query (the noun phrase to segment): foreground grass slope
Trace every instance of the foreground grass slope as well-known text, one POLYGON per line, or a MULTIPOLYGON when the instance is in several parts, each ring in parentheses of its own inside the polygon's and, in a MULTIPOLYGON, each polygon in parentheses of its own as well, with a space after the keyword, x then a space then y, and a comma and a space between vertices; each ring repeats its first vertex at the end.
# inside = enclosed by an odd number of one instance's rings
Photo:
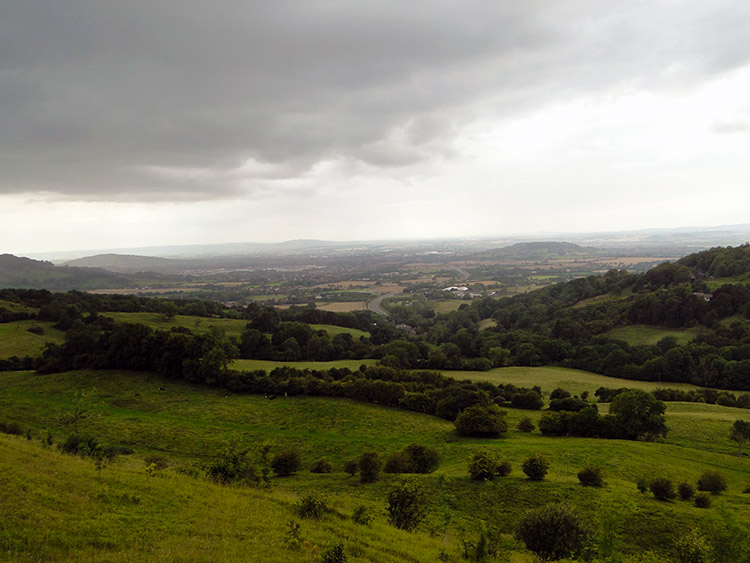
POLYGON ((458 558, 464 538, 474 542, 482 522, 500 531, 509 560, 524 561, 528 556, 511 535, 524 510, 554 501, 568 501, 578 506, 596 527, 605 517, 614 519, 621 552, 629 555, 652 549, 667 558, 677 537, 693 528, 703 528, 719 517, 720 507, 750 527, 750 496, 741 492, 750 482, 750 460, 738 457, 728 434, 731 422, 746 411, 711 405, 670 403, 667 411, 670 434, 664 442, 653 443, 573 438, 550 438, 513 430, 522 416, 537 419, 541 413, 509 409, 507 437, 493 440, 458 438, 451 423, 434 417, 339 399, 299 397, 268 400, 258 396, 226 394, 223 390, 167 380, 144 373, 84 371, 42 376, 27 372, 0 373, 1 418, 32 429, 33 440, 1 436, 0 445, 0 511, 11 516, 0 523, 0 556, 15 560, 293 561, 312 560, 312 552, 288 551, 285 543, 286 525, 299 498, 315 490, 326 496, 335 512, 322 522, 302 521, 303 538, 320 547, 343 540, 352 561, 434 561, 442 548, 458 558), (414 442, 436 448, 442 463, 434 474, 413 477, 429 490, 433 507, 427 522, 413 535, 388 527, 385 514, 385 495, 401 477, 387 474, 374 484, 360 485, 341 470, 343 462, 372 449, 386 455, 414 442), (189 468, 211 457, 233 435, 250 445, 272 442, 272 452, 291 446, 302 454, 303 468, 290 478, 272 478, 269 489, 221 487, 168 470, 149 480, 144 471, 143 456, 155 453, 168 457, 172 468, 189 468), (105 471, 99 484, 93 463, 42 448, 37 437, 47 428, 60 442, 70 431, 59 420, 71 408, 75 391, 86 391, 91 408, 83 431, 136 451, 105 471), (727 477, 729 491, 714 500, 714 508, 704 511, 684 502, 660 502, 637 492, 633 481, 640 476, 668 475, 674 482, 693 482, 705 469, 717 469, 727 477), (466 468, 467 457, 478 447, 488 447, 513 464, 511 476, 489 483, 468 480, 466 468), (546 456, 552 464, 546 481, 527 481, 519 469, 522 461, 535 452, 546 456), (357 556, 350 514, 362 503, 375 513, 374 526, 359 530, 362 552, 357 556), (579 486, 575 473, 586 464, 602 467, 608 486, 594 490, 579 486), (333 474, 311 474, 309 464, 323 456, 335 465, 333 474))

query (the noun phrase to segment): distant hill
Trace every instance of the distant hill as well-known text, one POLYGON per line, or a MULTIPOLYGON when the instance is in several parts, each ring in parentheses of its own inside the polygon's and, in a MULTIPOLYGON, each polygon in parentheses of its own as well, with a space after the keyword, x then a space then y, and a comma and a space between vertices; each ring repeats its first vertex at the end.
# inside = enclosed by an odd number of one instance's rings
POLYGON ((129 287, 135 285, 129 278, 98 268, 64 267, 58 267, 49 262, 35 260, 3 253, 0 257, 0 288, 12 288, 46 289, 56 291, 64 291, 74 289, 86 290, 113 287, 129 287))
POLYGON ((146 256, 111 254, 102 254, 73 260, 65 262, 64 266, 94 268, 102 268, 114 272, 128 272, 151 271, 157 271, 169 268, 173 265, 173 260, 162 258, 146 256))
POLYGON ((552 241, 540 241, 538 242, 523 242, 514 244, 510 246, 489 250, 475 254, 473 258, 486 260, 497 259, 539 260, 565 258, 601 256, 605 251, 599 248, 581 246, 575 243, 552 241))

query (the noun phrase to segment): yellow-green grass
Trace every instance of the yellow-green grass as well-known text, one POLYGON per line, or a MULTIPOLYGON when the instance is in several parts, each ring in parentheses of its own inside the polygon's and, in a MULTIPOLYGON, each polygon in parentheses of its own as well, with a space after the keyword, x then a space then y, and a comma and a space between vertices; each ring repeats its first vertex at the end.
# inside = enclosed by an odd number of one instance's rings
POLYGON ((457 310, 464 301, 457 299, 433 301, 430 302, 435 312, 439 314, 444 313, 448 313, 457 310))
POLYGON ((377 516, 371 526, 356 527, 350 518, 353 508, 350 498, 328 497, 329 505, 334 511, 321 520, 300 520, 294 512, 299 496, 275 486, 269 489, 221 486, 166 470, 148 479, 141 460, 124 459, 103 471, 100 482, 90 461, 43 448, 37 443, 0 435, 0 470, 4 492, 0 499, 3 521, 0 527, 0 558, 9 561, 112 561, 196 562, 211 561, 234 562, 275 562, 319 561, 318 554, 342 541, 350 552, 354 550, 357 535, 358 557, 349 556, 351 561, 379 561, 395 563, 433 558, 440 552, 441 538, 425 534, 412 534, 389 527, 382 514, 382 503, 363 501, 377 516), (293 519, 300 523, 300 545, 296 550, 288 547, 287 523, 293 519))
POLYGON ((664 329, 656 327, 641 325, 631 325, 633 326, 622 327, 611 330, 606 335, 611 338, 624 341, 633 346, 648 345, 654 345, 662 339, 666 337, 674 337, 679 345, 685 345, 694 339, 697 334, 697 329, 685 329, 681 330, 673 329, 664 329))
POLYGON ((687 390, 700 389, 696 385, 684 383, 668 382, 652 382, 615 378, 581 370, 550 366, 542 367, 531 367, 516 366, 493 369, 488 371, 441 371, 444 375, 458 379, 468 379, 474 381, 488 381, 494 383, 509 383, 522 387, 540 386, 543 392, 548 393, 558 387, 565 389, 574 394, 579 394, 587 390, 592 395, 599 387, 618 388, 624 387, 636 389, 653 390, 659 388, 665 388, 687 390))
POLYGON ((35 357, 40 356, 47 342, 61 344, 64 340, 64 333, 54 328, 52 322, 42 322, 34 320, 26 320, 0 324, 0 358, 5 359, 15 356, 22 357, 28 356, 35 357), (42 334, 37 334, 27 331, 31 327, 41 327, 43 330, 42 334))
MULTIPOLYGON (((87 390, 93 409, 84 429, 108 441, 130 446, 138 452, 104 473, 104 485, 98 485, 92 464, 41 450, 36 444, 3 437, 0 446, 18 445, 22 453, 0 456, 0 478, 5 494, 0 496, 0 511, 15 514, 0 539, 30 553, 25 559, 126 560, 236 560, 273 561, 304 560, 298 552, 288 554, 283 545, 284 524, 295 517, 291 507, 297 498, 312 491, 323 492, 337 513, 348 516, 359 503, 372 507, 376 515, 374 528, 360 531, 364 552, 361 558, 350 557, 351 561, 400 561, 435 560, 443 539, 440 525, 445 509, 452 513, 446 549, 456 556, 460 549, 458 525, 474 531, 483 519, 509 534, 525 509, 562 499, 574 503, 593 520, 600 509, 618 513, 624 551, 636 552, 648 547, 667 553, 677 533, 703 525, 716 514, 682 502, 662 503, 637 492, 632 480, 641 475, 664 475, 693 483, 704 469, 719 469, 727 478, 730 490, 713 501, 724 504, 743 524, 750 525, 750 496, 740 493, 750 482, 750 462, 736 456, 728 435, 734 412, 738 418, 747 411, 704 405, 669 405, 666 422, 673 429, 665 442, 652 443, 572 438, 550 438, 513 430, 524 415, 537 420, 542 413, 509 409, 507 417, 510 429, 504 438, 491 440, 457 438, 450 422, 430 416, 339 399, 294 397, 269 400, 256 396, 228 394, 219 389, 173 381, 142 373, 86 371, 40 376, 29 373, 0 373, 0 396, 4 418, 37 430, 48 427, 58 438, 68 434, 59 417, 71 409, 74 390, 87 390), (304 470, 289 479, 272 478, 270 492, 217 487, 201 480, 189 480, 168 470, 164 477, 147 480, 141 463, 145 452, 159 452, 180 465, 208 457, 234 434, 252 445, 271 440, 274 450, 289 446, 300 450, 305 468, 318 457, 327 457, 337 469, 331 475, 315 475, 304 470), (342 462, 372 448, 386 455, 414 441, 438 449, 443 462, 433 475, 413 477, 429 489, 434 508, 428 524, 410 536, 386 527, 384 514, 386 491, 400 478, 389 474, 373 485, 358 486, 340 470, 342 462), (488 447, 513 463, 512 475, 490 484, 470 481, 466 476, 466 459, 476 447, 488 447), (527 482, 520 470, 521 461, 535 452, 544 455, 552 462, 546 482, 527 482), (576 471, 590 463, 604 468, 608 484, 604 490, 589 490, 577 484, 576 471)), ((320 524, 302 520, 303 536, 320 545, 340 537, 351 551, 353 530, 349 521, 334 514, 320 524)), ((512 560, 521 561, 520 551, 513 551, 512 560)))
POLYGON ((196 333, 207 333, 215 329, 223 330, 225 335, 239 337, 244 330, 248 321, 241 319, 209 318, 193 316, 177 315, 170 319, 165 319, 162 314, 142 312, 136 313, 110 312, 102 315, 113 318, 117 322, 142 324, 156 330, 169 330, 173 327, 181 327, 189 329, 196 333))
POLYGON ((314 330, 322 330, 326 331, 330 338, 338 334, 346 333, 351 334, 354 339, 357 340, 361 337, 369 338, 370 334, 368 332, 357 329, 332 325, 314 324, 310 324, 311 328, 314 330))
POLYGON ((490 328, 496 327, 498 322, 494 319, 482 319, 478 324, 480 330, 484 330, 490 328))
POLYGON ((348 312, 360 310, 364 310, 368 307, 366 301, 355 301, 353 302, 333 302, 316 304, 316 308, 327 311, 334 312, 348 312))
POLYGON ((36 312, 39 310, 37 308, 33 308, 22 304, 10 301, 0 299, 0 309, 4 309, 11 312, 36 312))
POLYGON ((378 361, 373 359, 349 360, 338 360, 323 362, 306 361, 296 362, 291 362, 264 360, 239 359, 232 362, 230 369, 245 371, 264 370, 269 372, 278 367, 292 367, 298 369, 328 370, 334 368, 340 369, 345 368, 356 370, 363 364, 369 366, 377 364, 378 361))

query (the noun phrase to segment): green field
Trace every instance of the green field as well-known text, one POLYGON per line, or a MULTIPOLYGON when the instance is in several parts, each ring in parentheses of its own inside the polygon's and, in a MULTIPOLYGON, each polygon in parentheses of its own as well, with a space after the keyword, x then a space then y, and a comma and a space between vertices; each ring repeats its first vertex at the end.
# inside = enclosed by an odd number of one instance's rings
POLYGON ((248 321, 241 319, 209 318, 192 316, 176 315, 171 319, 165 319, 161 313, 150 313, 144 312, 134 313, 108 312, 101 315, 113 318, 117 323, 135 323, 145 325, 155 330, 169 330, 173 327, 187 328, 195 333, 202 334, 218 329, 228 336, 239 337, 244 330, 248 321))
POLYGON ((31 320, 8 323, 0 323, 0 359, 5 359, 14 356, 23 357, 27 356, 36 357, 40 356, 47 342, 59 344, 65 341, 64 333, 52 327, 54 323, 31 320), (42 334, 37 334, 27 331, 31 327, 40 327, 44 330, 42 334))
POLYGON ((694 339, 697 334, 697 329, 687 329, 683 330, 669 329, 640 325, 633 325, 614 329, 605 334, 610 338, 624 341, 633 346, 654 345, 662 339, 666 337, 674 337, 678 345, 685 345, 694 339))
POLYGON ((450 300, 430 301, 430 305, 432 306, 436 313, 440 314, 443 313, 448 313, 457 310, 464 301, 457 299, 452 299, 450 300))
POLYGON ((370 366, 377 364, 378 360, 371 359, 349 360, 337 360, 325 362, 306 361, 290 362, 263 360, 237 359, 230 364, 230 369, 246 371, 264 370, 269 372, 278 367, 292 367, 298 369, 303 369, 326 370, 334 368, 347 368, 355 371, 362 365, 370 366))
POLYGON ((478 371, 441 371, 444 375, 458 379, 468 379, 474 381, 488 381, 494 383, 509 383, 522 387, 540 386, 543 392, 548 393, 558 387, 564 388, 574 394, 579 394, 587 390, 592 396, 598 387, 620 388, 624 387, 636 389, 652 390, 660 388, 680 389, 684 390, 699 389, 697 386, 685 383, 665 382, 653 382, 615 378, 581 370, 550 366, 544 367, 529 367, 515 366, 494 369, 482 372, 478 371))
POLYGON ((0 299, 0 309, 4 309, 11 312, 31 312, 35 313, 39 310, 19 303, 4 300, 0 299))
POLYGON ((0 525, 0 553, 12 560, 312 561, 312 545, 324 546, 343 540, 351 561, 434 561, 442 546, 460 562, 461 536, 474 539, 480 520, 501 529, 509 561, 532 562, 510 535, 517 520, 526 508, 564 499, 577 505, 595 523, 602 507, 615 512, 623 553, 638 553, 647 548, 669 555, 675 536, 717 519, 720 505, 750 526, 750 496, 741 492, 750 482, 750 460, 738 457, 728 435, 732 420, 749 417, 747 411, 709 405, 674 403, 667 407, 668 438, 658 443, 549 437, 512 430, 524 415, 537 419, 541 413, 508 409, 509 432, 503 439, 487 440, 458 438, 451 423, 439 418, 340 399, 301 397, 270 399, 168 380, 144 373, 84 371, 41 376, 26 372, 0 373, 1 419, 19 422, 35 434, 48 428, 59 442, 70 431, 61 425, 60 416, 70 411, 75 390, 86 390, 92 410, 84 431, 136 450, 105 471, 99 484, 92 462, 43 450, 36 439, 0 437, 1 509, 5 516, 0 525), (212 455, 232 436, 240 436, 248 445, 271 441, 274 451, 291 446, 301 452, 304 467, 324 456, 337 468, 332 474, 319 475, 303 470, 291 478, 271 478, 270 490, 221 487, 168 470, 149 480, 143 469, 143 455, 155 452, 170 458, 172 468, 190 465, 212 455), (386 455, 414 441, 438 449, 442 463, 434 474, 413 477, 428 489, 434 506, 426 524, 411 534, 388 527, 384 513, 386 493, 399 477, 387 474, 374 484, 362 486, 341 471, 341 463, 372 448, 386 455), (660 502, 637 492, 632 480, 641 475, 667 475, 675 481, 695 481, 701 470, 718 469, 728 478, 729 491, 713 500, 716 508, 702 511, 685 502, 660 502), (284 543, 285 524, 294 517, 293 503, 312 490, 321 491, 335 511, 321 522, 301 521, 304 538, 310 540, 310 551, 289 551, 284 543), (492 483, 473 482, 466 477, 466 459, 478 445, 492 448, 514 465, 512 475, 492 483), (542 453, 552 462, 546 481, 536 483, 526 480, 520 471, 520 462, 533 453, 542 453), (577 485, 576 471, 588 463, 602 467, 607 475, 607 487, 594 490, 577 485), (354 528, 349 517, 358 503, 371 507, 375 515, 374 527, 361 530, 359 552, 354 547, 354 528), (445 513, 452 515, 447 530, 443 527, 445 513))
POLYGON ((311 324, 310 327, 314 330, 324 330, 331 338, 338 334, 346 333, 351 334, 354 339, 358 340, 361 338, 370 338, 370 333, 368 332, 352 328, 330 325, 311 324))

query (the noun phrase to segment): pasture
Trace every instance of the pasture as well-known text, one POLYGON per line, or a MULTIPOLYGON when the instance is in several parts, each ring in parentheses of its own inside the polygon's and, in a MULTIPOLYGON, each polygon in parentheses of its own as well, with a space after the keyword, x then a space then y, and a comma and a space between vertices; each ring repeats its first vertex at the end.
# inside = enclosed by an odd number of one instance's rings
POLYGON ((285 541, 287 521, 295 518, 294 503, 312 490, 323 494, 334 511, 321 521, 299 520, 310 550, 343 541, 352 561, 434 561, 442 548, 458 558, 463 538, 474 541, 481 520, 500 530, 509 561, 532 561, 510 534, 525 509, 565 498, 596 523, 603 506, 616 511, 622 551, 626 556, 650 549, 668 555, 676 535, 719 518, 717 510, 700 510, 685 502, 660 502, 637 492, 632 480, 644 474, 694 481, 705 468, 717 469, 726 475, 730 489, 714 501, 746 525, 750 523, 750 496, 740 493, 750 482, 750 462, 737 456, 727 434, 732 421, 747 412, 710 405, 668 404, 667 423, 672 430, 665 440, 656 443, 549 437, 518 432, 514 427, 523 416, 540 417, 540 411, 507 410, 509 432, 501 439, 458 438, 450 422, 431 416, 335 398, 293 397, 271 400, 189 383, 166 380, 150 374, 115 371, 82 371, 40 376, 29 372, 0 373, 0 398, 4 407, 2 417, 31 429, 34 437, 47 428, 59 443, 70 431, 59 420, 72 408, 74 393, 82 389, 91 408, 83 431, 136 451, 105 471, 99 484, 92 462, 42 449, 37 440, 0 436, 0 467, 5 493, 0 499, 8 534, 0 534, 0 547, 16 559, 155 560, 297 561, 312 557, 312 551, 290 551, 285 541), (401 477, 387 474, 371 485, 360 485, 341 470, 343 462, 371 449, 387 455, 413 442, 436 448, 442 461, 434 474, 412 477, 429 490, 433 508, 425 524, 413 534, 388 527, 384 512, 386 493, 401 477), (219 486, 175 472, 212 457, 234 435, 250 445, 272 443, 272 452, 292 446, 302 454, 302 469, 290 478, 271 477, 269 488, 253 489, 219 486), (511 476, 489 483, 470 481, 466 473, 467 458, 478 447, 488 447, 513 464, 511 476), (547 456, 552 466, 545 482, 527 481, 520 470, 521 461, 535 452, 547 456), (604 469, 608 485, 602 490, 579 486, 575 472, 589 463, 604 469), (360 545, 355 550, 351 513, 359 503, 370 507, 376 517, 372 527, 358 530, 360 545), (171 468, 149 479, 144 471, 143 456, 156 453, 169 458, 171 468), (307 468, 322 456, 335 465, 332 474, 311 474, 307 468))

